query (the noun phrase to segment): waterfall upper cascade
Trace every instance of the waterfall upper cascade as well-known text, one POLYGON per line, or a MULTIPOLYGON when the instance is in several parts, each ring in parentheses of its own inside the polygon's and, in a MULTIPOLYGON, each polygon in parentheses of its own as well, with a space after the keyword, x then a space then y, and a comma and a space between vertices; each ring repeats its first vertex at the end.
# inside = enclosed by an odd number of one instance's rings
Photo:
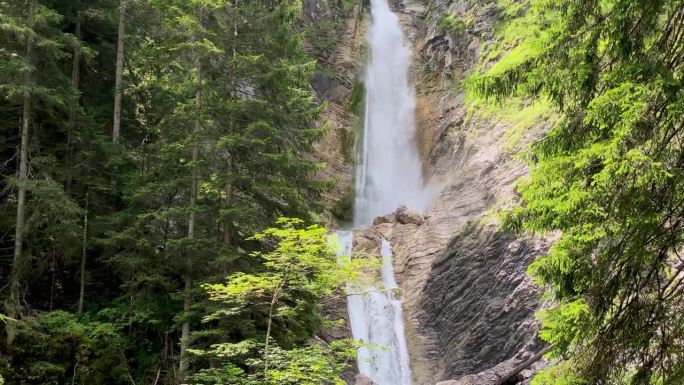
POLYGON ((427 192, 423 182, 421 164, 416 141, 415 122, 415 97, 413 88, 409 87, 408 74, 410 59, 410 50, 406 43, 397 17, 390 9, 386 0, 371 0, 372 21, 368 37, 370 56, 365 78, 366 92, 366 99, 364 129, 357 162, 355 194, 354 218, 355 226, 370 224, 376 216, 392 212, 400 205, 405 205, 415 210, 424 211, 428 201, 427 192))
MULTIPOLYGON (((397 16, 390 10, 387 0, 371 0, 372 21, 368 37, 370 56, 365 79, 366 89, 365 124, 356 170, 356 198, 354 206, 354 224, 358 226, 369 225, 374 217, 394 211, 400 205, 406 205, 417 210, 426 210, 428 195, 423 182, 420 159, 417 148, 414 120, 415 100, 413 91, 408 82, 410 51, 405 41, 397 16)), ((411 385, 411 376, 408 353, 404 330, 401 301, 398 297, 398 287, 394 277, 392 258, 392 247, 388 241, 383 239, 381 246, 382 265, 381 270, 381 288, 349 284, 347 301, 351 329, 354 338, 369 345, 358 348, 358 371, 369 377, 376 385, 411 385)), ((342 257, 351 255, 353 234, 349 232, 339 232, 340 247, 339 253, 342 257)))

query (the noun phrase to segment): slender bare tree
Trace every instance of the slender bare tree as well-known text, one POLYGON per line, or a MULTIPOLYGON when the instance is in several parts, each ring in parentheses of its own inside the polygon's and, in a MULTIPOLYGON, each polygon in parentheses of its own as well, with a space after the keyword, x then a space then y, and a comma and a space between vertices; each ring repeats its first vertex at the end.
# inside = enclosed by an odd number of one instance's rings
MULTIPOLYGON (((16 318, 19 313, 21 296, 21 282, 23 262, 23 246, 25 231, 26 201, 26 183, 28 179, 28 160, 29 132, 31 116, 31 96, 32 72, 30 69, 25 71, 23 100, 19 155, 19 164, 17 194, 17 203, 15 231, 13 261, 10 279, 10 295, 7 305, 9 319, 6 326, 7 346, 11 346, 16 336, 16 318)), ((33 55, 33 41, 29 37, 26 43, 26 61, 31 64, 33 55)), ((28 1, 29 27, 33 24, 32 18, 35 7, 35 0, 28 1)))
POLYGON ((85 284, 86 264, 88 232, 88 215, 89 195, 90 194, 86 193, 85 202, 84 219, 82 233, 82 251, 81 255, 80 276, 80 288, 78 306, 78 314, 82 314, 84 305, 85 289, 85 284))
POLYGON ((119 7, 119 15, 117 41, 116 71, 115 74, 115 90, 114 111, 113 122, 112 139, 115 143, 119 140, 121 127, 121 107, 122 85, 124 54, 125 28, 126 0, 121 0, 119 7))
MULTIPOLYGON (((178 375, 179 381, 183 381, 186 377, 189 366, 186 353, 190 340, 190 324, 187 315, 190 310, 191 304, 191 292, 193 283, 192 270, 192 261, 190 256, 186 256, 186 273, 184 279, 184 307, 185 318, 181 327, 180 355, 178 375)), ((195 231, 195 216, 194 207, 197 201, 198 179, 199 170, 198 166, 199 154, 199 149, 198 144, 194 141, 192 151, 192 163, 190 197, 189 201, 190 209, 187 237, 190 240, 194 239, 195 231)), ((197 73, 195 100, 196 108, 193 132, 193 136, 197 137, 201 127, 202 92, 201 94, 203 72, 202 68, 201 55, 197 55, 196 69, 197 73)), ((203 13, 203 9, 200 7, 199 14, 200 24, 202 23, 203 13)))
POLYGON ((72 139, 77 119, 77 110, 79 102, 80 74, 81 48, 80 44, 81 34, 81 14, 79 10, 77 15, 75 31, 74 33, 77 39, 77 43, 73 50, 71 83, 72 89, 77 94, 69 101, 69 116, 67 138, 66 171, 65 191, 69 194, 72 188, 73 177, 71 167, 72 167, 71 152, 72 139))

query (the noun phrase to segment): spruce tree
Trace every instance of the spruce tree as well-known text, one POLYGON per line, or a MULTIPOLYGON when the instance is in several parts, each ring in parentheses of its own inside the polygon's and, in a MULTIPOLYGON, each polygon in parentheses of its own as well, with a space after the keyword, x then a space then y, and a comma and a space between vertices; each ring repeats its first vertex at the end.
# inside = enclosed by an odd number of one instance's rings
MULTIPOLYGON (((34 251, 24 245, 31 240, 26 235, 32 233, 32 229, 41 228, 46 233, 55 237, 61 233, 59 244, 68 250, 67 243, 73 239, 79 208, 64 193, 63 187, 52 178, 56 170, 50 161, 54 155, 48 151, 44 152, 34 143, 44 137, 32 137, 31 131, 44 123, 35 117, 39 115, 62 115, 72 92, 70 83, 58 63, 69 54, 70 48, 79 44, 77 40, 60 32, 59 25, 62 16, 36 0, 26 1, 0 4, 2 50, 0 54, 0 91, 9 103, 20 106, 21 113, 13 118, 19 133, 16 177, 8 177, 7 183, 16 193, 14 201, 16 207, 13 255, 10 277, 10 293, 6 303, 6 312, 10 319, 6 326, 6 344, 11 346, 16 334, 16 321, 20 316, 26 270, 31 262, 28 253, 34 251)), ((34 257, 39 258, 42 253, 38 251, 34 257)))
POLYGON ((520 185, 521 205, 505 215, 505 224, 513 229, 539 232, 560 231, 561 236, 547 255, 535 261, 529 269, 542 285, 548 285, 556 306, 540 314, 544 326, 540 335, 554 346, 553 355, 561 362, 538 377, 535 384, 675 384, 684 382, 684 361, 681 354, 684 343, 684 297, 682 247, 684 243, 684 156, 682 114, 684 103, 684 1, 573 1, 533 0, 523 23, 534 33, 490 71, 473 79, 471 85, 486 95, 504 97, 513 94, 549 98, 563 117, 532 150, 528 158, 532 166, 531 177, 520 185))
MULTIPOLYGON (((8 383, 175 383, 209 364, 187 353, 212 341, 239 342, 244 337, 200 322, 215 307, 199 285, 223 282, 228 274, 261 270, 263 261, 247 256, 264 245, 247 238, 285 214, 316 221, 319 196, 330 184, 314 179, 321 165, 310 161, 313 144, 326 128, 317 122, 325 106, 315 102, 309 83, 316 64, 302 51, 298 4, 268 4, 258 1, 205 1, 30 0, 0 3, 0 131, 7 140, 0 142, 0 154, 11 161, 1 165, 3 204, 0 208, 0 232, 17 236, 0 238, 0 273, 16 282, 4 296, 10 318, 4 318, 10 355, 0 355, 0 370, 8 383), (119 50, 125 36, 125 57, 119 50)), ((303 336, 284 350, 272 345, 269 350, 292 358, 292 374, 308 362, 321 363, 332 350, 307 347, 303 336)), ((315 326, 303 315, 301 332, 309 337, 315 326)), ((272 368, 284 368, 287 362, 275 357, 272 368)))

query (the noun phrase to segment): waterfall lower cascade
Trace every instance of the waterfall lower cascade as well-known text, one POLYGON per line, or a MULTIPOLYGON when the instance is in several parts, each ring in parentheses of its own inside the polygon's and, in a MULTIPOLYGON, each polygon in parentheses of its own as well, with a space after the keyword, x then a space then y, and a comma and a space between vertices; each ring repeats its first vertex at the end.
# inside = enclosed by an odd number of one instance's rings
MULTIPOLYGON (((391 245, 387 240, 383 240, 381 247, 382 264, 381 268, 382 288, 364 286, 349 284, 347 289, 348 293, 347 302, 351 331, 354 339, 366 344, 358 348, 357 357, 358 372, 367 376, 377 385, 411 385, 411 374, 409 364, 409 357, 404 332, 401 300, 397 298, 397 291, 398 287, 394 277, 391 245)), ((349 256, 351 252, 353 233, 341 230, 338 234, 339 242, 339 256, 349 256)))
MULTIPOLYGON (((376 216, 392 212, 400 205, 405 205, 413 209, 423 211, 427 208, 428 194, 424 186, 416 138, 414 117, 415 103, 414 90, 409 86, 408 73, 410 58, 410 50, 405 41, 398 18, 390 9, 387 0, 371 0, 372 21, 368 37, 370 56, 365 78, 366 92, 365 120, 363 136, 357 161, 354 213, 354 226, 370 225, 376 216)), ((357 360, 359 372, 369 377, 377 385, 411 385, 411 376, 407 346, 404 331, 401 300, 398 296, 398 287, 394 277, 392 258, 392 247, 388 241, 383 239, 381 246, 381 280, 373 288, 349 284, 347 300, 350 324, 354 339, 366 344, 359 348, 357 360)), ((353 235, 349 232, 338 232, 340 246, 339 256, 351 256, 353 235)))

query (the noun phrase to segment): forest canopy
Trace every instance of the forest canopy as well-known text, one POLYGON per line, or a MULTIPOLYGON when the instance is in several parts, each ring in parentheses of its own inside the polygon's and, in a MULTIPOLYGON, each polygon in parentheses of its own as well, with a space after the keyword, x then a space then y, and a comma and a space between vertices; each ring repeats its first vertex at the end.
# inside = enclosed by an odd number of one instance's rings
POLYGON ((335 383, 350 359, 348 343, 310 344, 324 322, 320 299, 338 291, 349 267, 338 266, 320 222, 321 197, 333 184, 315 176, 323 166, 312 157, 313 145, 328 129, 319 119, 327 105, 316 99, 310 85, 317 63, 302 49, 306 26, 302 24, 300 2, 197 0, 19 0, 0 2, 0 218, 0 277, 3 305, 0 371, 6 383, 39 384, 173 384, 181 382, 240 384, 285 384, 284 378, 300 378, 293 383, 335 383))

